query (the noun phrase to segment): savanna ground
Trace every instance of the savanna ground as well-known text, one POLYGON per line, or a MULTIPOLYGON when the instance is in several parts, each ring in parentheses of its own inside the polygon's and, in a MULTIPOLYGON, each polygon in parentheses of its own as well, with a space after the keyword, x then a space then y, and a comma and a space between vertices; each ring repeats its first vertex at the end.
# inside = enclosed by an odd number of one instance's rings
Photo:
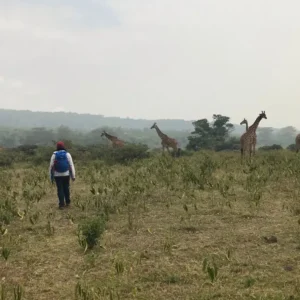
POLYGON ((158 156, 124 165, 107 166, 101 161, 82 162, 76 158, 77 180, 71 186, 72 206, 62 211, 57 209, 56 188, 50 184, 47 171, 48 164, 36 167, 23 163, 0 171, 1 182, 0 217, 1 224, 0 241, 0 276, 2 291, 0 299, 25 299, 29 300, 58 299, 214 299, 300 299, 300 226, 298 221, 300 212, 300 161, 296 154, 288 151, 258 153, 252 163, 241 164, 239 153, 219 153, 201 152, 189 157, 173 158, 165 156, 158 156), (87 227, 87 235, 79 234, 82 223, 87 227), (97 231, 100 236, 97 246, 93 244, 97 231))

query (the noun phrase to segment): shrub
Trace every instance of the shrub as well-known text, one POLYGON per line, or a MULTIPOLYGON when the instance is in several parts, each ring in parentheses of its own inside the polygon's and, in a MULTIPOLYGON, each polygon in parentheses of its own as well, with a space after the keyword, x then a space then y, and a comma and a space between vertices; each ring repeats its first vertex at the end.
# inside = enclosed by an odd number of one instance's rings
POLYGON ((292 151, 296 151, 296 144, 290 144, 289 147, 288 145, 286 149, 292 151))
POLYGON ((36 151, 36 149, 39 147, 36 145, 21 145, 16 148, 16 151, 21 152, 22 152, 27 155, 35 155, 36 151))
POLYGON ((4 152, 0 154, 0 167, 9 167, 13 164, 14 160, 13 162, 13 156, 8 153, 10 152, 4 152))
POLYGON ((283 149, 281 145, 274 144, 270 146, 264 146, 259 148, 258 150, 268 151, 273 150, 281 150, 283 149))
POLYGON ((0 208, 0 225, 1 223, 6 224, 10 224, 11 220, 12 222, 13 216, 12 212, 9 211, 4 209, 5 208, 0 208))
POLYGON ((86 219, 83 220, 78 226, 78 232, 79 242, 82 247, 87 247, 85 248, 91 249, 98 244, 99 239, 103 233, 105 229, 106 221, 105 222, 105 217, 99 216, 93 218, 93 217, 86 219))
POLYGON ((180 149, 179 155, 176 155, 181 157, 182 156, 192 156, 194 153, 194 151, 184 150, 186 149, 180 149))
POLYGON ((130 145, 126 145, 122 148, 116 148, 112 149, 108 152, 104 158, 105 161, 110 164, 116 163, 125 164, 131 161, 139 159, 144 159, 149 157, 150 155, 149 154, 147 145, 138 144, 136 145, 132 145, 128 144, 130 145))
POLYGON ((229 150, 233 151, 236 150, 240 150, 240 142, 238 138, 236 137, 231 137, 231 138, 227 140, 222 143, 220 143, 216 145, 214 150, 218 152, 219 151, 224 151, 229 150))

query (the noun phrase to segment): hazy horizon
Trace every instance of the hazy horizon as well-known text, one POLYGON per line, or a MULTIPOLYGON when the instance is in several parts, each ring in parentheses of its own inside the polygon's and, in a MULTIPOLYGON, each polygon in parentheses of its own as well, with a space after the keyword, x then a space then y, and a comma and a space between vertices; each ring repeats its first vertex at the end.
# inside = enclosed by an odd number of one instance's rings
POLYGON ((262 110, 266 111, 268 119, 261 122, 262 127, 284 127, 290 125, 300 129, 300 120, 298 116, 298 102, 300 98, 299 74, 300 56, 300 20, 298 16, 300 5, 296 0, 285 2, 277 0, 254 1, 242 0, 188 0, 184 1, 174 0, 74 0, 12 0, 0 4, 0 36, 1 40, 0 55, 0 107, 6 109, 41 111, 61 111, 140 119, 182 119, 188 121, 204 118, 211 119, 212 114, 219 113, 231 117, 231 122, 238 124, 245 116, 251 124, 262 110))

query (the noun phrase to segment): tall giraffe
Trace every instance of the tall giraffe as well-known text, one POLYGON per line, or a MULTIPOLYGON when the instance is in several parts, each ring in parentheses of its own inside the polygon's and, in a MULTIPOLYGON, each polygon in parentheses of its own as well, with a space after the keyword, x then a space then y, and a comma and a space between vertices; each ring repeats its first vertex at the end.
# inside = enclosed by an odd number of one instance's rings
POLYGON ((169 137, 161 131, 155 122, 151 127, 150 129, 155 129, 158 135, 161 139, 161 143, 163 151, 164 153, 165 149, 165 147, 170 154, 169 146, 170 147, 173 149, 174 155, 179 155, 180 151, 180 148, 178 148, 178 142, 174 139, 169 137))
POLYGON ((115 136, 113 136, 109 134, 104 130, 101 135, 101 137, 104 136, 112 142, 112 146, 113 148, 122 147, 124 146, 124 142, 121 140, 120 140, 115 136))
POLYGON ((296 153, 298 153, 300 148, 300 134, 298 134, 295 139, 296 149, 296 153))
POLYGON ((243 158, 246 151, 248 151, 250 156, 250 159, 252 154, 255 155, 256 137, 256 131, 260 122, 263 118, 266 119, 267 119, 267 117, 265 113, 265 111, 262 111, 256 119, 255 121, 241 137, 241 158, 243 158))
MULTIPOLYGON (((246 133, 248 130, 248 123, 247 119, 244 118, 242 122, 241 120, 240 126, 241 125, 245 124, 246 126, 246 133)), ((254 152, 255 150, 257 139, 257 135, 255 131, 254 142, 254 152)), ((240 140, 241 144, 242 147, 242 139, 243 135, 242 135, 240 140)))

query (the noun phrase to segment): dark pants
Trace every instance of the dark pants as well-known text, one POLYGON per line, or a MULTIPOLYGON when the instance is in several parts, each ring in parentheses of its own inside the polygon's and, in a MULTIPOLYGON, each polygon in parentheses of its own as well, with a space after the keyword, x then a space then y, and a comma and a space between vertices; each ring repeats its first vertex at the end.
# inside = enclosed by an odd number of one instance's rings
POLYGON ((57 193, 59 201, 59 206, 62 207, 65 205, 65 201, 67 205, 70 204, 70 188, 69 190, 70 184, 70 176, 57 176, 59 177, 55 177, 55 180, 57 188, 57 193))

